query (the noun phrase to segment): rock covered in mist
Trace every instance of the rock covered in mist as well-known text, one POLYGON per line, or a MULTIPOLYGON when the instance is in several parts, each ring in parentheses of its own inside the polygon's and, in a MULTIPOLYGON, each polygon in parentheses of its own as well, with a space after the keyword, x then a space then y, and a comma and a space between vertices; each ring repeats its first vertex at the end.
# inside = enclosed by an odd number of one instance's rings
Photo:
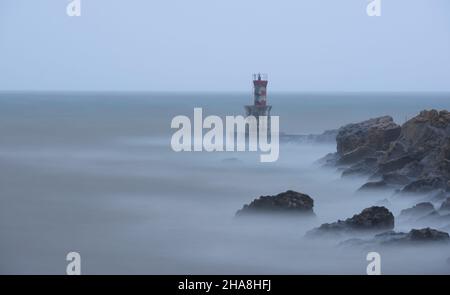
POLYGON ((256 214, 280 213, 285 214, 292 214, 304 216, 314 216, 313 208, 314 204, 314 200, 308 195, 293 191, 289 190, 274 196, 262 196, 254 200, 249 204, 244 205, 243 208, 236 213, 237 216, 256 214))
POLYGON ((412 207, 407 209, 402 210, 398 218, 406 221, 416 221, 420 218, 427 216, 435 212, 435 209, 433 204, 429 202, 421 202, 423 203, 419 203, 412 207))
POLYGON ((407 245, 430 244, 434 244, 447 243, 450 241, 450 237, 448 233, 434 229, 430 228, 423 228, 421 229, 413 229, 407 233, 390 231, 375 235, 374 238, 368 240, 358 239, 352 239, 345 241, 340 244, 342 246, 363 246, 386 245, 407 245))
POLYGON ((447 229, 450 224, 450 212, 446 211, 436 210, 432 204, 428 202, 424 202, 418 204, 411 208, 406 209, 401 212, 398 218, 398 223, 406 225, 411 225, 423 227, 433 226, 439 229, 447 229))
POLYGON ((427 193, 433 191, 447 188, 447 183, 450 178, 450 113, 444 110, 439 112, 434 110, 420 112, 420 114, 403 124, 399 138, 391 144, 385 155, 379 159, 378 172, 380 174, 395 172, 411 179, 410 183, 406 184, 401 192, 410 193, 427 193))
POLYGON ((426 193, 437 190, 446 188, 446 182, 443 178, 439 177, 431 177, 429 178, 424 178, 413 181, 405 186, 402 190, 402 192, 407 193, 426 193))
POLYGON ((393 140, 397 139, 400 134, 401 127, 395 123, 390 116, 374 118, 361 122, 348 124, 338 129, 338 133, 336 137, 337 149, 336 153, 328 155, 322 160, 328 165, 357 165, 348 170, 343 173, 349 175, 356 174, 366 174, 368 170, 371 173, 375 172, 378 157, 380 156, 378 151, 385 151, 393 140))
POLYGON ((429 228, 425 228, 423 229, 413 229, 406 235, 405 239, 406 241, 417 242, 430 242, 443 241, 448 242, 450 239, 450 237, 448 233, 429 228))
POLYGON ((386 182, 387 181, 382 180, 378 181, 367 182, 358 189, 358 191, 366 191, 385 190, 393 188, 386 182))
POLYGON ((350 124, 340 128, 336 138, 337 152, 328 156, 323 160, 329 165, 336 165, 344 169, 341 176, 361 175, 370 176, 370 181, 361 187, 361 190, 373 190, 386 189, 399 190, 403 193, 428 193, 436 191, 450 191, 450 111, 424 110, 401 126, 394 123, 391 117, 386 116, 372 119, 358 123, 350 124))
POLYGON ((340 128, 336 138, 337 146, 337 154, 341 157, 340 162, 353 162, 373 154, 378 150, 384 150, 388 148, 390 142, 396 139, 400 134, 400 126, 396 124, 390 116, 385 116, 371 119, 358 123, 349 124, 340 128))
POLYGON ((333 223, 326 223, 315 229, 314 229, 306 234, 309 236, 332 234, 349 233, 357 231, 382 231, 394 229, 394 223, 395 223, 393 214, 386 208, 381 206, 374 206, 369 208, 364 209, 361 213, 357 214, 352 217, 345 220, 339 220, 333 223))

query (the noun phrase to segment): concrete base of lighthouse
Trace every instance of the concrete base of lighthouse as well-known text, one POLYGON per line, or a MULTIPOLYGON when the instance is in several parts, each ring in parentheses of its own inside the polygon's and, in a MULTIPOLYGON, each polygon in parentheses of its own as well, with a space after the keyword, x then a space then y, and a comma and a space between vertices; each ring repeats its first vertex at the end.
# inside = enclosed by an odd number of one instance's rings
MULTIPOLYGON (((263 106, 253 105, 248 105, 244 107, 246 111, 246 116, 252 116, 256 117, 258 129, 258 135, 259 133, 259 117, 262 116, 266 116, 268 117, 267 128, 267 136, 270 137, 271 124, 270 113, 272 106, 267 105, 263 106)), ((248 135, 248 130, 246 130, 246 135, 248 135)))

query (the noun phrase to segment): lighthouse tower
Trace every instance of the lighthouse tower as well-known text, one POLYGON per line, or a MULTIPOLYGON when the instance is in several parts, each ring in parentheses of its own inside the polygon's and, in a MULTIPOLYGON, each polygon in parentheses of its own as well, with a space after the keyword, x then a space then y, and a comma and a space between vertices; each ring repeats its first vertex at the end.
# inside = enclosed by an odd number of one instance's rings
POLYGON ((254 105, 245 105, 246 115, 249 116, 255 116, 259 125, 259 116, 268 116, 268 131, 270 131, 270 112, 273 106, 267 105, 267 87, 268 83, 267 74, 258 73, 253 75, 254 95, 254 105))

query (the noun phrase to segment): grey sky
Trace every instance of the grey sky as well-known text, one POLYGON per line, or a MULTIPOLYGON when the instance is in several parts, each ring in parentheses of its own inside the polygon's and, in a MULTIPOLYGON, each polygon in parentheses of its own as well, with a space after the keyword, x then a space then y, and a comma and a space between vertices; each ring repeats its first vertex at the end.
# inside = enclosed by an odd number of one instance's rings
POLYGON ((382 0, 382 17, 368 17, 366 13, 367 0, 127 0, 82 0, 82 17, 67 17, 65 9, 70 0, 0 0, 0 90, 122 90, 151 91, 170 90, 183 91, 248 90, 251 73, 258 71, 270 73, 270 91, 450 91, 450 0, 382 0))

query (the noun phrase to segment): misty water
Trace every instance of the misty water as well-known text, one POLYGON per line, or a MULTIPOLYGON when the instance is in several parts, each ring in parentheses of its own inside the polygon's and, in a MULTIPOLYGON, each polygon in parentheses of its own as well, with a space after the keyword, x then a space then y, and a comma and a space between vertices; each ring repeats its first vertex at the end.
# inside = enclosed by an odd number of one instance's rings
MULTIPOLYGON (((303 238, 306 232, 322 223, 347 218, 386 198, 391 198, 391 193, 355 194, 356 190, 366 181, 362 178, 342 179, 338 171, 321 167, 315 161, 336 149, 335 144, 281 144, 279 161, 272 163, 259 163, 259 153, 241 153, 173 152, 170 146, 172 118, 177 115, 193 116, 193 107, 202 107, 205 115, 244 115, 243 105, 251 103, 251 93, 2 93, 0 100, 0 274, 64 274, 66 269, 66 254, 74 250, 82 255, 82 274, 366 274, 368 248, 337 247, 339 240, 310 240, 303 238), (272 217, 244 220, 234 218, 235 212, 245 204, 262 195, 273 195, 290 189, 308 194, 315 200, 316 219, 291 218, 283 219, 272 217)), ((269 99, 273 107, 272 114, 280 116, 280 131, 298 134, 318 133, 380 115, 392 115, 399 125, 423 109, 450 109, 450 94, 316 94, 271 93, 269 99)), ((450 266, 446 261, 450 256, 449 246, 429 247, 413 247, 368 249, 382 254, 382 272, 388 274, 421 274, 450 273, 450 266)), ((393 199, 389 208, 397 216, 400 210, 415 204, 418 200, 406 198, 401 200, 393 199)), ((409 224, 397 224, 396 230, 410 230, 409 224)))

